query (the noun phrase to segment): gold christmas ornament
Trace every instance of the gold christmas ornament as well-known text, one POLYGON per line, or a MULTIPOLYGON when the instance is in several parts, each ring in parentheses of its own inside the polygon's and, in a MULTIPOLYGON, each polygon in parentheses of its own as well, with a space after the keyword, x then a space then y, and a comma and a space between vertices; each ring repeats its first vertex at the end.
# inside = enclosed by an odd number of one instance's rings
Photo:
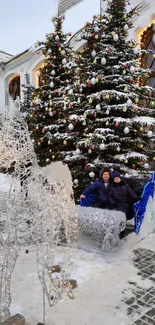
POLYGON ((95 39, 98 40, 99 36, 97 35, 95 35, 95 39))
POLYGON ((135 101, 135 103, 138 103, 139 102, 139 98, 136 98, 135 101))
POLYGON ((67 122, 64 118, 63 123, 65 124, 67 122))
POLYGON ((48 107, 47 108, 46 106, 45 111, 48 111, 48 107))
POLYGON ((68 102, 68 98, 66 97, 64 97, 64 101, 67 102, 68 102))
POLYGON ((127 108, 125 106, 123 109, 123 112, 126 112, 127 110, 127 108))
POLYGON ((108 93, 106 96, 106 99, 109 99, 110 97, 108 93))
POLYGON ((48 98, 51 99, 51 95, 49 95, 48 98))
POLYGON ((152 161, 155 161, 155 157, 151 158, 154 160, 152 161))
POLYGON ((128 86, 124 87, 124 92, 128 92, 128 87, 126 87, 128 86))
POLYGON ((88 137, 86 140, 85 138, 85 142, 88 143, 89 141, 88 137))
POLYGON ((117 150, 119 153, 120 151, 120 147, 117 147, 116 151, 117 150))
POLYGON ((106 121, 105 125, 106 124, 107 127, 109 125, 109 121, 106 121))
POLYGON ((64 139, 63 144, 66 145, 67 143, 66 139, 65 141, 64 139))
POLYGON ((45 119, 45 116, 43 116, 43 119, 45 119))
POLYGON ((112 36, 116 36, 114 35, 117 33, 113 32, 111 34, 112 36))
POLYGON ((133 47, 133 43, 131 42, 129 42, 128 45, 129 48, 132 48, 133 47))
POLYGON ((49 139, 48 141, 48 145, 50 145, 51 141, 49 139))
POLYGON ((126 165, 128 163, 128 159, 125 159, 124 163, 125 162, 126 165))
POLYGON ((144 131, 144 128, 142 127, 140 127, 140 131, 144 131))
POLYGON ((52 159, 55 159, 55 155, 52 155, 52 159))
POLYGON ((124 69, 122 73, 124 76, 126 74, 126 70, 124 69))
POLYGON ((88 102, 91 104, 93 102, 92 98, 89 98, 88 102))
POLYGON ((92 152, 92 150, 90 148, 88 151, 88 154, 91 154, 92 152))

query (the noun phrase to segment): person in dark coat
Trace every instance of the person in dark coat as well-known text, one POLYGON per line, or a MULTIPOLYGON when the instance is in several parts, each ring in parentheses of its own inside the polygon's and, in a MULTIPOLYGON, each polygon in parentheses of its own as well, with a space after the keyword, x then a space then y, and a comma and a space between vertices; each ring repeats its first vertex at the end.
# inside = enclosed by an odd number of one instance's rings
POLYGON ((122 180, 119 172, 117 171, 113 171, 112 176, 114 182, 110 189, 109 196, 110 209, 125 212, 127 220, 129 220, 133 218, 133 204, 139 200, 140 199, 137 195, 126 182, 122 180))
POLYGON ((84 198, 90 194, 94 194, 96 197, 93 207, 105 209, 109 209, 109 203, 108 199, 109 193, 111 186, 112 183, 110 169, 108 168, 103 168, 100 173, 100 178, 96 180, 93 184, 90 185, 85 189, 80 197, 83 198, 84 198))

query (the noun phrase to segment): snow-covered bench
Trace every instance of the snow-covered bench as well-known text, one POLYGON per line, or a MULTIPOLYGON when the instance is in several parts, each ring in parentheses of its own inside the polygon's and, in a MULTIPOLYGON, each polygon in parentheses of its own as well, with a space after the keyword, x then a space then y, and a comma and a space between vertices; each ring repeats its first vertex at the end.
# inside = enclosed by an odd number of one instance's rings
MULTIPOLYGON (((104 210, 95 208, 92 207, 95 198, 93 195, 89 195, 84 199, 82 199, 78 208, 78 220, 81 231, 91 236, 97 240, 104 241, 102 246, 103 250, 107 251, 116 249, 118 245, 120 232, 124 231, 126 227, 126 218, 124 213, 117 211, 104 210)), ((140 231, 141 226, 144 219, 146 209, 149 197, 151 196, 154 197, 155 183, 155 172, 153 172, 151 180, 144 186, 143 191, 141 196, 142 200, 135 203, 134 208, 134 230, 137 235, 140 231)))

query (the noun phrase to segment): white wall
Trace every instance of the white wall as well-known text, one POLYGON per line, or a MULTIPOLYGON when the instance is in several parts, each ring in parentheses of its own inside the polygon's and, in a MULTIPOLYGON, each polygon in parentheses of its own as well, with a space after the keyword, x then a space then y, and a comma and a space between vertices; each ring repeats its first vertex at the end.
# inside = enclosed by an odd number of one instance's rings
MULTIPOLYGON (((37 70, 43 63, 44 56, 43 56, 41 52, 37 52, 35 48, 31 48, 30 50, 19 57, 15 58, 6 64, 4 69, 0 68, 0 90, 1 94, 0 99, 0 114, 4 114, 5 109, 6 105, 6 91, 9 102, 9 108, 11 111, 14 107, 14 104, 12 99, 8 91, 8 86, 11 79, 17 75, 21 76, 20 77, 20 83, 21 85, 25 84, 25 75, 27 72, 30 76, 30 81, 33 86, 37 86, 37 70)), ((23 99, 23 95, 22 88, 21 86, 21 100, 23 99)))

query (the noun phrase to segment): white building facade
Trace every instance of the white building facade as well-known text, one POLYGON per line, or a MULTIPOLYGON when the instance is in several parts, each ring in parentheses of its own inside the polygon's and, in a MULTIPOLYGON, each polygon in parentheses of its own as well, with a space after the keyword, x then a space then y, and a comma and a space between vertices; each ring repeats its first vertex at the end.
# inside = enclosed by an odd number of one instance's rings
MULTIPOLYGON (((11 110, 14 106, 14 101, 20 98, 22 101, 23 97, 22 86, 25 82, 25 75, 27 72, 30 76, 31 85, 37 87, 39 82, 37 73, 38 69, 44 65, 44 57, 42 53, 42 50, 31 46, 31 48, 18 55, 14 57, 10 54, 0 51, 0 111, 0 115, 3 116, 6 109, 11 110)), ((143 34, 145 37, 145 47, 151 49, 155 53, 155 30, 154 26, 155 22, 155 0, 148 0, 143 6, 141 13, 138 17, 135 17, 134 24, 134 28, 130 31, 129 38, 137 41, 139 45, 142 40, 143 34)), ((155 88, 155 59, 152 55, 148 63, 149 66, 152 70, 151 83, 155 88)), ((76 50, 83 46, 83 44, 76 41, 78 32, 70 39, 70 43, 74 50, 76 50)), ((142 3, 138 0, 131 0, 131 8, 135 7, 137 4, 142 3)), ((103 10, 106 5, 106 0, 103 3, 103 10)))

